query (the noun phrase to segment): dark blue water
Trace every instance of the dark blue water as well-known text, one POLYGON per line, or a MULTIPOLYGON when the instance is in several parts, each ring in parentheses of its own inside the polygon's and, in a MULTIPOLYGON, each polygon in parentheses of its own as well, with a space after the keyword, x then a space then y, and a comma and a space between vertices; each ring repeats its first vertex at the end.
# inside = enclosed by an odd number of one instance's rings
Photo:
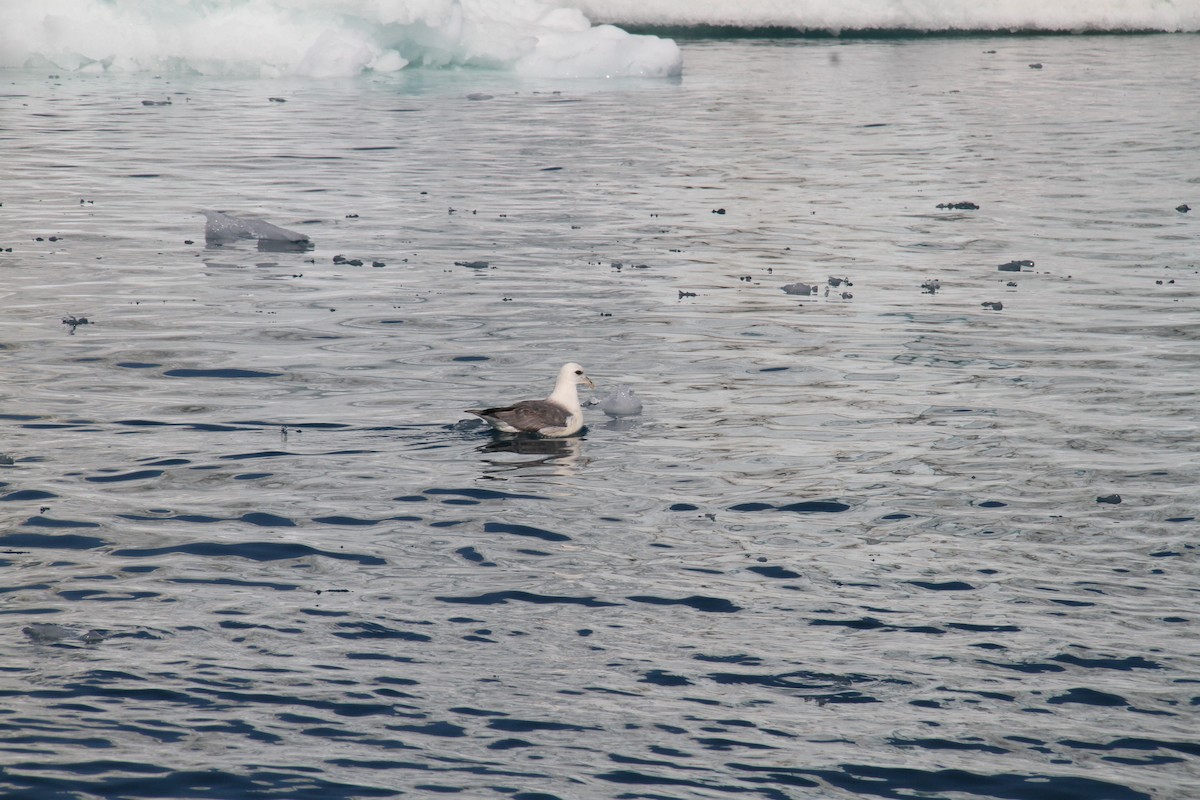
POLYGON ((1191 37, 692 42, 682 82, 539 84, 481 71, 320 83, 6 73, 0 99, 0 142, 7 174, 0 196, 0 566, 0 695, 0 793, 21 798, 731 798, 1191 798, 1200 782, 1197 574, 1197 220, 1200 137, 1192 107, 1200 88, 1200 53, 1191 37), (582 362, 601 390, 628 383, 646 402, 642 416, 612 421, 592 408, 584 436, 564 441, 495 439, 461 409, 544 394, 564 360, 582 362), (257 215, 313 238, 311 252, 262 251, 251 242, 205 247, 202 208, 257 215), (812 296, 780 291, 798 281, 818 287, 812 296))

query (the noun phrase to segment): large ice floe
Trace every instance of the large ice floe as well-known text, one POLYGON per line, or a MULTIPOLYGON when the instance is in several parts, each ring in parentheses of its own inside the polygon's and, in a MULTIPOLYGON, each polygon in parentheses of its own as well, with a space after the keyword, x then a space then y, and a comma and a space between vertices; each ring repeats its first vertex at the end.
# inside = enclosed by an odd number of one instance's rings
POLYGON ((43 68, 90 73, 151 71, 221 75, 343 77, 368 72, 387 73, 413 66, 500 69, 528 76, 562 78, 667 77, 681 74, 682 56, 674 41, 650 35, 634 35, 610 24, 593 25, 579 9, 543 0, 172 0, 40 0, 6 3, 0 27, 0 68, 43 68))

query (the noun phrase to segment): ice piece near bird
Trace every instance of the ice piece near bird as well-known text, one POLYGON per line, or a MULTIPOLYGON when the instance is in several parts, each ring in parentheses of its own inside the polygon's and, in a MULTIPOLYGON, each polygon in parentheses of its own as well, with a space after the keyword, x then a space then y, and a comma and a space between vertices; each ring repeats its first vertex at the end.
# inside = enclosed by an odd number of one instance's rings
POLYGON ((297 244, 309 243, 309 236, 274 225, 264 220, 236 217, 223 212, 206 210, 202 212, 206 218, 205 235, 206 241, 212 243, 226 242, 241 239, 255 239, 262 241, 297 244))
POLYGON ((621 383, 611 391, 594 396, 589 402, 589 405, 598 405, 601 411, 607 415, 614 418, 640 415, 643 408, 642 400, 637 397, 632 387, 621 383))

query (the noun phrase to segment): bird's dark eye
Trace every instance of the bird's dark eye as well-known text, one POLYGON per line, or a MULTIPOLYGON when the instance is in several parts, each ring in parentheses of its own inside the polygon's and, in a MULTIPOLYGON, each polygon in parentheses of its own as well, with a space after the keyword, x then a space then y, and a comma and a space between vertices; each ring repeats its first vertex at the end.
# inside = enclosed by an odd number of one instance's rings
POLYGON ((582 375, 584 371, 580 370, 576 370, 575 373, 577 375, 582 375))

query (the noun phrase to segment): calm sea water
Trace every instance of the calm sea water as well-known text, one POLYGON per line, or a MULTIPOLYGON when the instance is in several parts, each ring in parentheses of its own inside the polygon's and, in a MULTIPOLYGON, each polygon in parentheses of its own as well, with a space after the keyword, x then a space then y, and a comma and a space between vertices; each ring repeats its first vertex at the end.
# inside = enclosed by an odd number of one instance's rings
POLYGON ((5 73, 0 84, 0 454, 0 613, 0 792, 26 798, 665 798, 1190 798, 1200 784, 1197 552, 1200 161, 1200 49, 1194 36, 687 43, 682 81, 538 84, 476 70, 330 82, 5 73), (593 409, 585 436, 560 442, 493 439, 461 410, 545 393, 563 361, 579 360, 602 389, 628 383, 645 401, 644 415, 614 423, 593 409), (202 208, 262 217, 312 237, 311 252, 261 252, 252 242, 206 248, 202 208), (811 297, 780 290, 798 281, 819 287, 811 297))

